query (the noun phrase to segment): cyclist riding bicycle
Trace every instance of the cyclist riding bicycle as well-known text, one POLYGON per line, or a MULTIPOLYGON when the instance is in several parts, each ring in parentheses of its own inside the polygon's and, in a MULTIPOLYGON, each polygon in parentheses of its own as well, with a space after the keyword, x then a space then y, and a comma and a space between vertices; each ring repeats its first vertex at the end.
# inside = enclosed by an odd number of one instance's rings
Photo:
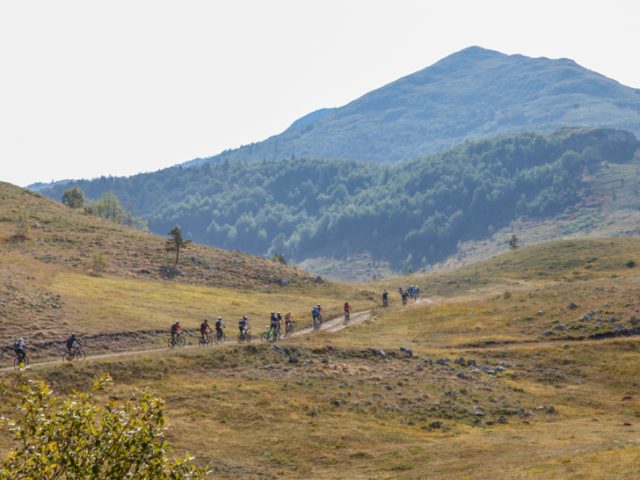
POLYGON ((246 337, 247 334, 249 329, 249 323, 247 315, 244 315, 242 319, 240 320, 238 325, 240 334, 241 336, 246 337))
POLYGON ((66 341, 66 347, 69 354, 71 354, 74 346, 77 345, 79 348, 81 345, 74 332, 73 334, 73 331, 66 341))
POLYGON ((388 306, 388 293, 385 289, 382 295, 382 298, 383 306, 388 306))
POLYGON ((217 339, 221 339, 223 336, 224 323, 222 317, 218 317, 218 318, 215 324, 217 339))
POLYGON ((344 307, 344 311, 345 315, 349 315, 351 312, 351 307, 349 303, 347 302, 345 302, 344 307))
POLYGON ((201 336, 203 342, 206 342, 208 336, 211 332, 211 328, 209 324, 207 319, 204 319, 201 324, 200 326, 200 330, 201 336))
POLYGON ((177 336, 182 333, 182 329, 179 321, 176 321, 171 327, 170 331, 171 333, 171 342, 175 342, 177 336))
POLYGON ((292 330, 293 326, 293 317, 291 312, 287 312, 285 315, 285 326, 287 330, 292 330))
POLYGON ((278 339, 277 338, 279 327, 279 322, 277 314, 275 312, 271 312, 270 323, 269 335, 268 335, 270 339, 274 338, 278 339))
POLYGON ((24 338, 19 337, 21 338, 16 339, 13 346, 14 351, 18 359, 19 363, 23 363, 25 361, 26 355, 26 345, 23 339, 24 338))

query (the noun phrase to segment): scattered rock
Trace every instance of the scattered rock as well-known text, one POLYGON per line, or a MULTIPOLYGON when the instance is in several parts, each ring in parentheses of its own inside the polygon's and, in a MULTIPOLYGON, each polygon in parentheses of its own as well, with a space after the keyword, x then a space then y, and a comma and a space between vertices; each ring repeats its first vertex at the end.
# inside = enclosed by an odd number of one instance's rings
POLYGON ((541 310, 537 312, 537 316, 543 316, 545 315, 545 311, 543 310, 541 310))
POLYGON ((338 399, 333 399, 332 398, 331 403, 334 407, 339 407, 341 405, 341 401, 338 399))
POLYGON ((496 372, 502 372, 506 370, 505 366, 499 365, 495 367, 496 372))
POLYGON ((637 325, 639 322, 637 316, 633 315, 630 319, 630 323, 633 325, 637 325))
POLYGON ((553 330, 557 331, 561 331, 562 332, 566 331, 566 326, 563 324, 558 324, 553 327, 553 330))
POLYGON ((467 365, 470 366, 475 366, 473 367, 477 366, 477 364, 475 360, 471 359, 467 360, 467 365))
POLYGON ((567 308, 571 310, 574 310, 578 308, 578 305, 574 304, 576 303, 570 302, 572 303, 568 304, 567 308))
POLYGON ((454 360, 454 362, 455 364, 460 365, 466 365, 466 361, 465 361, 464 357, 459 357, 454 360))
POLYGON ((553 334, 553 331, 551 330, 545 330, 542 335, 549 336, 553 334))
POLYGON ((416 365, 416 369, 417 371, 421 371, 423 370, 423 366, 419 364, 416 365))
POLYGON ((436 360, 436 363, 439 365, 448 365, 450 361, 448 358, 440 358, 436 360))
POLYGON ((429 426, 430 429, 438 429, 442 428, 442 423, 439 421, 434 421, 430 423, 429 426))
POLYGON ((386 385, 385 388, 388 391, 390 391, 394 388, 390 385, 386 385))
POLYGON ((288 362, 289 360, 289 363, 295 364, 299 363, 299 359, 298 358, 294 356, 290 356, 288 362))
POLYGON ((466 374, 464 372, 460 371, 461 372, 458 372, 456 376, 461 379, 467 380, 471 378, 466 374))
POLYGON ((406 358, 411 358, 413 357, 413 353, 411 349, 404 347, 400 347, 400 351, 404 353, 406 356, 406 358))
POLYGON ((506 418, 504 415, 502 415, 497 419, 497 423, 500 424, 505 424, 507 423, 507 419, 506 418))
POLYGON ((386 354, 384 350, 382 349, 373 348, 369 348, 369 353, 370 351, 373 355, 378 356, 383 358, 386 357, 386 354))
POLYGON ((283 277, 281 277, 278 281, 278 282, 281 287, 285 287, 286 286, 290 283, 288 279, 283 277))

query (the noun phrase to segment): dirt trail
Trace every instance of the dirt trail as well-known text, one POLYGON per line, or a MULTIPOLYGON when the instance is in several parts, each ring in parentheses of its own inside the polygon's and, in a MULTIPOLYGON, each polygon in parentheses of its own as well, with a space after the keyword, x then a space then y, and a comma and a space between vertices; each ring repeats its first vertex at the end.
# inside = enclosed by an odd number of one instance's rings
MULTIPOLYGON (((350 322, 345 325, 343 316, 337 317, 327 321, 322 324, 320 330, 330 332, 336 332, 348 327, 361 323, 372 318, 373 314, 371 310, 352 313, 350 322)), ((135 350, 93 355, 87 355, 86 360, 93 360, 140 355, 144 355, 154 353, 168 351, 166 347, 162 348, 158 348, 141 350, 135 350)), ((63 360, 50 360, 42 362, 33 363, 28 367, 29 369, 49 366, 53 366, 65 363, 67 362, 63 360)), ((314 333, 312 327, 308 327, 293 333, 290 338, 294 338, 314 333)), ((228 340, 218 346, 235 345, 239 343, 235 340, 228 340)), ((198 343, 193 345, 188 345, 178 350, 201 348, 198 343)), ((0 368, 0 372, 10 372, 16 369, 12 366, 0 368)), ((257 335, 253 340, 255 342, 261 342, 257 335)), ((280 341, 287 341, 289 338, 284 338, 280 341)))

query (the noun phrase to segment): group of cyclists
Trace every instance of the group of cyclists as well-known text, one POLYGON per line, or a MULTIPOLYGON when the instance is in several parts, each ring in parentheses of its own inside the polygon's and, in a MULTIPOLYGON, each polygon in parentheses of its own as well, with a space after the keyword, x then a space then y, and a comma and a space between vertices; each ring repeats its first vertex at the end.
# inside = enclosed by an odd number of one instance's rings
MULTIPOLYGON (((283 337, 283 331, 285 337, 293 334, 294 328, 294 318, 292 312, 287 312, 283 316, 281 312, 273 311, 270 314, 270 319, 268 329, 260 335, 263 341, 276 341, 283 337)), ((224 331, 225 329, 225 323, 222 317, 218 317, 212 329, 208 319, 203 319, 199 327, 200 336, 199 341, 201 345, 209 345, 213 342, 218 343, 224 342, 226 338, 224 331)), ((171 325, 170 332, 169 347, 183 346, 185 342, 183 335, 183 330, 179 320, 171 325)), ((244 315, 238 322, 238 343, 251 342, 250 326, 248 316, 244 315)), ((311 309, 312 323, 314 330, 318 330, 323 322, 323 310, 321 305, 317 304, 311 309)), ((349 322, 351 313, 351 307, 349 302, 344 302, 344 318, 345 324, 349 322)))
MULTIPOLYGON (((15 365, 24 367, 28 365, 30 360, 27 351, 26 343, 22 337, 18 337, 14 342, 12 347, 15 354, 15 365)), ((66 350, 64 354, 63 358, 70 360, 80 357, 80 352, 82 352, 82 345, 75 333, 72 333, 65 341, 66 350)))
MULTIPOLYGON (((292 334, 294 330, 294 318, 291 312, 287 312, 284 316, 279 312, 271 312, 269 329, 260 336, 264 341, 276 341, 282 338, 282 328, 284 323, 284 337, 292 334)), ((222 317, 218 317, 212 329, 208 319, 203 319, 200 325, 200 344, 207 345, 213 342, 218 343, 225 341, 225 324, 222 317), (212 334, 215 328, 215 335, 212 334)), ((81 343, 74 332, 65 341, 66 350, 63 358, 70 360, 84 356, 81 343)), ((29 365, 26 343, 22 337, 16 339, 13 345, 13 349, 16 356, 16 365, 29 365)), ((185 342, 183 330, 179 320, 170 326, 169 347, 184 346, 185 342)), ((251 342, 250 328, 248 316, 244 315, 238 322, 238 343, 251 342)), ((311 310, 313 330, 319 330, 323 322, 323 310, 321 305, 317 304, 311 310)), ((347 300, 343 307, 345 325, 350 321, 351 313, 351 306, 347 300)), ((386 290, 382 298, 386 298, 386 290)))
POLYGON ((420 289, 417 285, 413 284, 404 289, 399 286, 399 293, 402 299, 403 305, 407 305, 409 298, 416 302, 419 298, 420 294, 420 289))
MULTIPOLYGON (((407 305, 409 299, 416 301, 420 298, 420 289, 417 285, 413 284, 404 289, 403 287, 399 287, 399 293, 402 300, 403 305, 407 305)), ((384 290, 382 294, 382 305, 385 307, 389 306, 389 294, 387 290, 384 290)))

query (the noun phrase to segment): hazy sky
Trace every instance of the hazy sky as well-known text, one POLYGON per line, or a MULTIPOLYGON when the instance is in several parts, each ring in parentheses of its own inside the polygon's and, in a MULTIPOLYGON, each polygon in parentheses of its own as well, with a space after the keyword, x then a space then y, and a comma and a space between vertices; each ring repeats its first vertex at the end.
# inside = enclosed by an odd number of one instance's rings
POLYGON ((0 179, 21 185, 34 182, 105 175, 123 175, 155 170, 200 156, 207 156, 281 132, 297 118, 317 108, 342 105, 375 88, 427 66, 453 52, 471 45, 533 56, 566 57, 630 86, 640 88, 640 1, 507 1, 402 1, 345 0, 121 1, 22 1, 0 0, 0 179))

